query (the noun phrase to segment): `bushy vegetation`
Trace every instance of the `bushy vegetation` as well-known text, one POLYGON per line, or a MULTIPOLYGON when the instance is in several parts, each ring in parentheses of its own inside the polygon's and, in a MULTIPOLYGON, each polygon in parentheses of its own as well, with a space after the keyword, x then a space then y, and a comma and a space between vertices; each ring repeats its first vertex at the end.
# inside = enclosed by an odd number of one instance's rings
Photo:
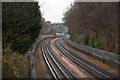
MULTIPOLYGON (((96 2, 86 3, 88 2, 82 3, 78 2, 74 2, 71 6, 72 7, 68 9, 64 15, 64 16, 63 20, 65 25, 70 28, 71 33, 71 37, 73 41, 80 38, 78 38, 78 34, 80 37, 81 35, 85 36, 84 39, 83 44, 85 41, 85 44, 93 47, 97 48, 101 47, 98 45, 102 45, 102 49, 108 51, 116 53, 120 53, 118 51, 118 9, 119 3, 107 3, 101 2, 103 3, 96 2)), ((80 42, 80 39, 79 41, 76 42, 80 42)))
POLYGON ((2 5, 2 38, 3 46, 2 69, 2 77, 5 78, 28 78, 31 76, 27 76, 30 74, 29 69, 30 67, 28 58, 26 53, 31 46, 36 40, 40 32, 41 26, 41 14, 39 8, 41 7, 39 7, 37 2, 3 2, 2 5))
POLYGON ((11 44, 12 50, 16 51, 17 52, 25 53, 31 45, 32 43, 32 42, 29 35, 26 35, 19 37, 14 40, 11 44), (24 47, 23 45, 24 43, 24 47), (17 44, 17 45, 16 46, 16 44, 17 44))
POLYGON ((103 42, 103 41, 99 39, 97 39, 94 37, 93 36, 90 40, 90 46, 94 48, 100 49, 101 48, 102 50, 103 42))
POLYGON ((3 29, 2 33, 3 31, 3 46, 4 50, 8 45, 9 44, 11 44, 11 49, 14 51, 16 51, 23 54, 24 53, 28 50, 29 47, 33 44, 38 36, 41 28, 41 14, 39 8, 41 7, 39 7, 37 2, 12 2, 8 3, 3 3, 2 6, 3 9, 2 14, 3 29))
POLYGON ((3 56, 2 63, 2 77, 5 78, 28 78, 28 64, 27 66, 28 62, 28 61, 26 57, 22 55, 15 53, 11 53, 13 54, 8 54, 3 56))
POLYGON ((75 42, 79 44, 86 45, 88 45, 88 43, 85 36, 83 35, 81 35, 71 32, 69 29, 68 34, 70 34, 70 39, 75 42))

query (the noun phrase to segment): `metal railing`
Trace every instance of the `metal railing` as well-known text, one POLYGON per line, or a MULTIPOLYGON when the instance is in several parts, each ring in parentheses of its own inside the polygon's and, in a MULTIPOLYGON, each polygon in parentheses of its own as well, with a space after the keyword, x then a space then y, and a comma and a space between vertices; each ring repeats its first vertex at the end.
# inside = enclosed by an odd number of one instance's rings
POLYGON ((36 75, 34 63, 34 60, 36 60, 36 57, 34 57, 34 54, 38 44, 46 39, 50 38, 52 37, 45 37, 43 38, 37 42, 36 42, 34 47, 33 47, 32 51, 28 51, 28 55, 30 60, 31 70, 31 78, 34 80, 36 80, 36 75))
POLYGON ((108 60, 114 62, 115 62, 115 63, 120 65, 120 55, 119 55, 109 52, 98 49, 97 49, 90 47, 78 44, 71 41, 65 38, 64 39, 64 40, 67 44, 80 51, 82 51, 86 53, 88 55, 94 56, 98 58, 100 57, 106 60, 108 60))
POLYGON ((60 40, 56 41, 56 43, 60 46, 56 46, 59 48, 61 45, 61 49, 63 50, 60 50, 66 52, 64 54, 66 55, 79 65, 85 69, 96 77, 98 78, 101 77, 112 78, 116 78, 116 80, 119 78, 117 75, 109 71, 108 70, 101 67, 83 58, 77 54, 75 54, 75 53, 71 51, 62 44, 60 40))

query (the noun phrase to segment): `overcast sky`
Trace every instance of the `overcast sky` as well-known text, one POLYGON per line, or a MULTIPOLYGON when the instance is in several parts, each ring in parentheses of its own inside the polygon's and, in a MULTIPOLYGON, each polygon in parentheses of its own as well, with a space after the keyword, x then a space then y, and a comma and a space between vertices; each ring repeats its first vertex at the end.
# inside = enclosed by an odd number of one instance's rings
POLYGON ((66 10, 67 7, 70 7, 70 4, 75 0, 38 0, 40 6, 41 5, 42 5, 41 9, 42 15, 45 19, 47 21, 51 21, 52 23, 57 22, 62 22, 63 15, 66 10))

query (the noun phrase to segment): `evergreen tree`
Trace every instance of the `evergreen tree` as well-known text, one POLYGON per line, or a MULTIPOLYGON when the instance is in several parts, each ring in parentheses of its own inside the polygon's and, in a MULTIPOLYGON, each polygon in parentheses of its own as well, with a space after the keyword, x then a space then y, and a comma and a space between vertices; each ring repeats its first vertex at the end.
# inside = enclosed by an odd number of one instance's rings
POLYGON ((4 2, 2 5, 2 21, 3 29, 2 27, 3 37, 3 49, 5 49, 6 48, 8 44, 10 44, 13 51, 17 51, 21 53, 25 53, 31 45, 32 43, 33 45, 33 41, 34 43, 37 37, 40 32, 41 26, 41 13, 39 9, 41 7, 39 7, 37 2, 4 2))

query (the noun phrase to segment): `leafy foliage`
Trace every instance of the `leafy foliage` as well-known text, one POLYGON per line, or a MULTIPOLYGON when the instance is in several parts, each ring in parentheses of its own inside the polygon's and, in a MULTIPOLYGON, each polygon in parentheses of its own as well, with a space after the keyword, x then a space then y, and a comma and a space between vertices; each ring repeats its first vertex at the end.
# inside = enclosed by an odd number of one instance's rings
POLYGON ((41 7, 39 7, 37 2, 14 2, 6 3, 7 2, 3 3, 2 7, 3 9, 2 13, 3 35, 3 46, 4 50, 8 45, 9 44, 11 44, 11 47, 13 51, 16 51, 21 53, 25 53, 31 45, 36 39, 39 34, 41 27, 41 14, 39 8, 41 7))
POLYGON ((94 37, 92 37, 90 41, 90 43, 91 47, 99 49, 101 45, 103 45, 104 44, 102 40, 98 39, 97 39, 94 37))
POLYGON ((2 63, 2 72, 3 76, 1 77, 6 78, 28 78, 28 65, 27 67, 28 62, 27 58, 24 56, 19 54, 13 53, 14 54, 10 55, 11 54, 3 56, 2 63))
POLYGON ((91 42, 89 43, 91 43, 91 47, 95 48, 95 46, 96 38, 92 37, 94 38, 91 38, 91 42))

